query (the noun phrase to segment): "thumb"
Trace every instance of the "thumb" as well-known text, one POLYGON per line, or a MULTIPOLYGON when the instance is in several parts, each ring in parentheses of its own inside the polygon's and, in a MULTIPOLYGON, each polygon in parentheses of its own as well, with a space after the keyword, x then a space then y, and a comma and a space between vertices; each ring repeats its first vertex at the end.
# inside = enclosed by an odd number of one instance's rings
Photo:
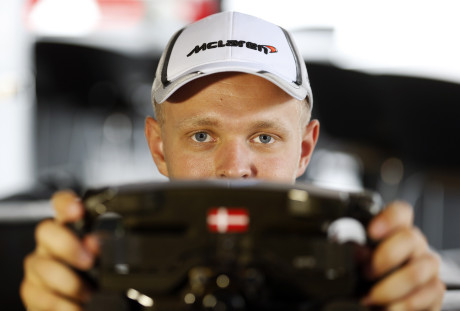
POLYGON ((84 213, 84 208, 80 198, 72 191, 67 190, 57 192, 53 195, 51 199, 51 203, 55 211, 55 218, 58 223, 65 223, 74 222, 79 220, 83 217, 84 213))

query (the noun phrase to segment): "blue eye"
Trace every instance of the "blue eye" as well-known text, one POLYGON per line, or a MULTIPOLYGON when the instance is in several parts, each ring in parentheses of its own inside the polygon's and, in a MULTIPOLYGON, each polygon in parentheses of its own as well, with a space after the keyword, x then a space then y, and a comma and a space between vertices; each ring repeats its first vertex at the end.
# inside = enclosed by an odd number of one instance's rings
POLYGON ((274 142, 272 136, 265 134, 261 134, 256 138, 256 142, 264 144, 269 144, 274 142))
POLYGON ((209 141, 209 135, 207 133, 203 132, 198 132, 193 135, 193 140, 197 141, 198 142, 205 142, 209 141))

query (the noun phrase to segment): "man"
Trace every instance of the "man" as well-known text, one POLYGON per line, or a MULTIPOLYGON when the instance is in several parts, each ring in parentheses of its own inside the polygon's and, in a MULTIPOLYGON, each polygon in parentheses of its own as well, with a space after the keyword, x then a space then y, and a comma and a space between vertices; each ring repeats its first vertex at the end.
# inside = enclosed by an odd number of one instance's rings
MULTIPOLYGON (((313 101, 305 65, 289 34, 277 26, 244 14, 227 12, 214 15, 189 26, 179 32, 172 38, 161 59, 152 90, 152 96, 157 118, 146 118, 145 132, 152 156, 160 172, 171 179, 240 178, 254 178, 292 183, 305 171, 318 138, 320 122, 309 119, 313 101)), ((424 237, 412 224, 412 210, 407 204, 395 201, 371 222, 368 229, 370 236, 380 243, 373 255, 369 274, 369 278, 381 278, 362 301, 363 305, 379 305, 391 310, 440 310, 445 287, 438 277, 439 262, 437 256, 430 251, 424 237)), ((36 230, 37 248, 25 261, 25 276, 21 288, 22 298, 29 311, 42 310, 81 310, 81 305, 90 298, 90 291, 70 267, 86 270, 91 267, 98 252, 97 239, 89 234, 81 242, 63 224, 82 218, 83 208, 78 198, 72 192, 58 192, 52 199, 57 218, 42 222, 36 230)))

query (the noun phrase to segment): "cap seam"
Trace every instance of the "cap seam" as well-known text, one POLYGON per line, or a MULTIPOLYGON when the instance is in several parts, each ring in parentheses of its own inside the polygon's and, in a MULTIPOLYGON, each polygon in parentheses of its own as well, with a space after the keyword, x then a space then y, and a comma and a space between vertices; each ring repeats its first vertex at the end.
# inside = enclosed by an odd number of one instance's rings
POLYGON ((296 81, 292 81, 296 84, 300 86, 302 83, 302 77, 301 68, 300 68, 298 56, 292 44, 291 39, 287 31, 283 28, 279 26, 278 26, 282 31, 285 37, 290 49, 294 59, 296 71, 296 81))
POLYGON ((161 80, 163 85, 166 86, 170 83, 169 78, 168 80, 168 75, 167 71, 169 66, 169 61, 172 51, 177 40, 180 35, 181 35, 185 28, 182 28, 175 34, 171 40, 170 44, 167 48, 167 50, 165 54, 165 57, 161 74, 161 80))
MULTIPOLYGON (((231 33, 230 34, 230 40, 233 40, 234 38, 234 24, 235 12, 232 12, 231 15, 230 24, 231 22, 230 29, 231 33)), ((233 57, 233 48, 231 47, 227 50, 229 50, 229 59, 232 59, 233 57)))

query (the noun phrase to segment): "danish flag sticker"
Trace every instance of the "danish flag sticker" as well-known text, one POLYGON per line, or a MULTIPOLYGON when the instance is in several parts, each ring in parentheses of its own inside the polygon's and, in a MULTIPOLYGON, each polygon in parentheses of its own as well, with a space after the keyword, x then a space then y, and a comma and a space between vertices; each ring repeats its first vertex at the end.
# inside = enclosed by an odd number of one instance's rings
POLYGON ((235 208, 219 207, 209 209, 207 215, 207 224, 209 232, 222 233, 242 233, 248 231, 250 219, 248 210, 244 208, 235 208))

